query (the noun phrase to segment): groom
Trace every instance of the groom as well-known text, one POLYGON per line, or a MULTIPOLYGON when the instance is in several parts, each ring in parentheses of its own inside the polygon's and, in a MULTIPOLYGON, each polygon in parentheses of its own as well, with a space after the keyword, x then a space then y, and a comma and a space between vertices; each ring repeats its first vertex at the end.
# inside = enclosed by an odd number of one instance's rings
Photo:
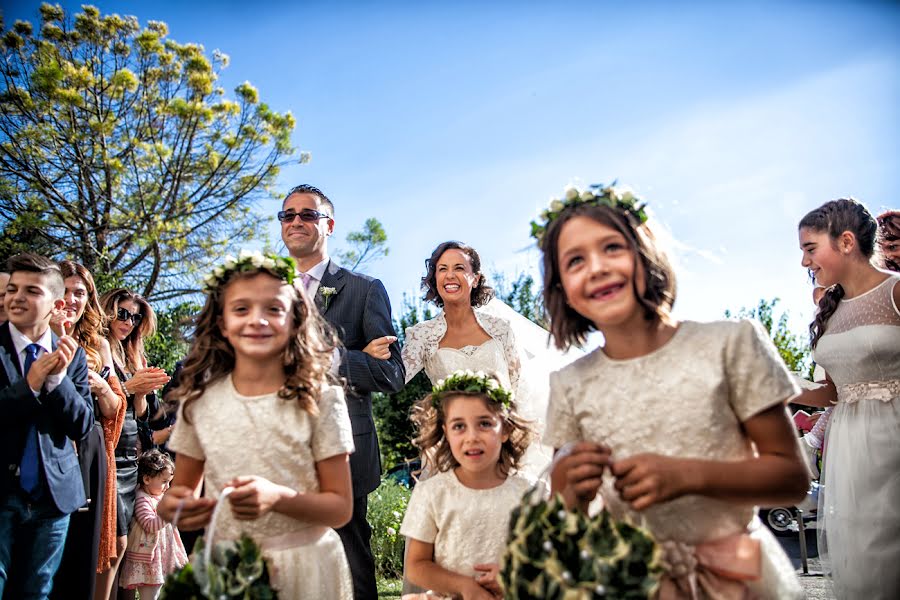
POLYGON ((355 451, 350 458, 354 503, 352 520, 338 531, 343 543, 352 574, 356 600, 377 598, 374 561, 370 546, 371 530, 366 519, 368 494, 379 486, 381 471, 380 457, 372 411, 372 392, 395 393, 404 386, 405 372, 392 323, 390 304, 385 288, 379 280, 344 269, 329 259, 326 243, 334 230, 334 204, 318 189, 310 185, 299 185, 289 192, 278 215, 284 244, 297 263, 306 288, 326 320, 335 328, 345 348, 335 352, 333 370, 346 380, 346 398, 354 437, 355 451))

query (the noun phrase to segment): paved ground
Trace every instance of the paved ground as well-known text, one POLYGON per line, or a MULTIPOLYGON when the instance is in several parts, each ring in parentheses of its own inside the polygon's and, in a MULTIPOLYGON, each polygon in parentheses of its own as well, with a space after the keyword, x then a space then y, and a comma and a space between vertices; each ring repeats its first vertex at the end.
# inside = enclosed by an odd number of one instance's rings
POLYGON ((808 530, 806 534, 807 552, 807 573, 803 573, 801 557, 801 547, 798 533, 790 536, 778 538, 797 570, 802 584, 809 600, 824 600, 828 598, 825 578, 823 577, 817 551, 815 530, 808 530))

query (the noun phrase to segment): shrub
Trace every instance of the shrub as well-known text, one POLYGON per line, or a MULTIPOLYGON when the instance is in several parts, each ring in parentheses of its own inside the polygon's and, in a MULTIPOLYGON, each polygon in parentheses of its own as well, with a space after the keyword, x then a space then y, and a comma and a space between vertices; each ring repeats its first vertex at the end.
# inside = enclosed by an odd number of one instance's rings
POLYGON ((408 488, 390 480, 386 480, 369 496, 368 503, 367 519, 372 529, 371 547, 374 556, 377 574, 381 577, 400 577, 403 571, 404 539, 399 532, 401 523, 406 510, 411 493, 408 488))

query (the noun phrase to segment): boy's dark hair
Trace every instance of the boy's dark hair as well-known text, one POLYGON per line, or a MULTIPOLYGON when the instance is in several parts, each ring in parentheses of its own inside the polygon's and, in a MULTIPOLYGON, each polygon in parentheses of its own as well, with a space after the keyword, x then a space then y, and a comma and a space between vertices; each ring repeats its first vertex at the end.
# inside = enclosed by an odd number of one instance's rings
POLYGON ((169 455, 156 449, 152 449, 141 454, 138 460, 138 478, 139 484, 143 485, 145 477, 151 478, 155 477, 164 471, 168 471, 173 474, 175 469, 174 463, 169 455))
POLYGON ((448 250, 456 249, 460 251, 469 258, 473 271, 478 279, 476 285, 472 288, 470 296, 471 306, 478 308, 488 303, 494 296, 494 290, 485 283, 485 278, 481 271, 481 264, 480 257, 475 249, 464 243, 457 241, 446 241, 437 246, 429 258, 425 260, 427 272, 421 281, 421 289, 426 292, 422 300, 434 302, 438 307, 443 307, 443 300, 438 291, 436 279, 437 264, 443 254, 448 250))
POLYGON ((7 260, 6 269, 11 275, 17 271, 37 273, 47 277, 47 285, 55 299, 62 298, 65 294, 65 285, 63 276, 59 265, 55 262, 45 257, 36 254, 28 253, 22 253, 11 257, 7 260))
POLYGON ((542 241, 543 300, 551 325, 550 330, 557 348, 565 350, 574 345, 583 345, 589 332, 596 330, 595 324, 571 308, 563 291, 558 263, 559 256, 558 245, 561 230, 568 221, 579 216, 586 217, 611 228, 623 235, 635 257, 635 267, 640 265, 643 270, 645 290, 643 294, 638 293, 637 267, 632 282, 634 296, 644 310, 644 316, 647 321, 669 318, 676 296, 676 276, 667 256, 657 244, 654 234, 648 226, 637 221, 630 213, 603 205, 578 204, 566 210, 550 223, 542 241))

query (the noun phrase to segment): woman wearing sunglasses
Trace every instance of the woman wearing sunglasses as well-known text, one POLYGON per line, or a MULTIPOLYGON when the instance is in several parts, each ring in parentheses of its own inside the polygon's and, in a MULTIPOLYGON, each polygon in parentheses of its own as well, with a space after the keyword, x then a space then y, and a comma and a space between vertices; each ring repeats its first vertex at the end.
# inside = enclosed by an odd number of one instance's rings
POLYGON ((117 489, 117 555, 111 566, 106 590, 98 589, 94 599, 115 599, 112 583, 126 548, 128 530, 133 512, 138 478, 137 468, 138 448, 138 419, 145 420, 157 410, 157 404, 154 392, 166 384, 170 379, 163 369, 148 366, 144 350, 144 338, 154 335, 156 328, 155 314, 149 304, 143 297, 124 288, 118 288, 103 294, 100 303, 109 319, 108 338, 111 349, 115 373, 120 379, 127 398, 126 412, 115 454, 117 489))

